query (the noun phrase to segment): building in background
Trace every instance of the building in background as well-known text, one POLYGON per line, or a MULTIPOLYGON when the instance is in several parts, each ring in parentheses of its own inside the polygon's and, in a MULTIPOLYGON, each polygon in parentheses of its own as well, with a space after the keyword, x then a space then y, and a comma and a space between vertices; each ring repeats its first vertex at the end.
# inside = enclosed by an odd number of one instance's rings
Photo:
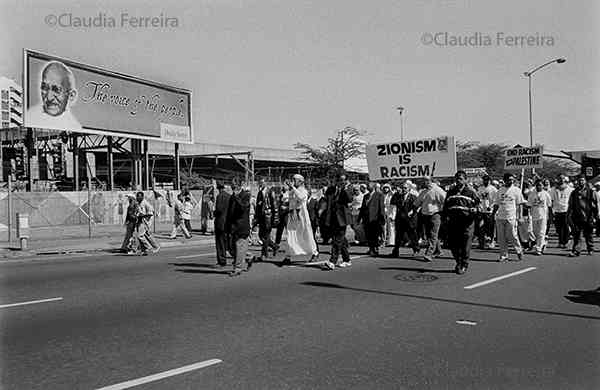
POLYGON ((15 128, 19 128, 23 123, 23 110, 22 89, 20 85, 13 80, 0 75, 0 101, 1 123, 2 129, 15 128))

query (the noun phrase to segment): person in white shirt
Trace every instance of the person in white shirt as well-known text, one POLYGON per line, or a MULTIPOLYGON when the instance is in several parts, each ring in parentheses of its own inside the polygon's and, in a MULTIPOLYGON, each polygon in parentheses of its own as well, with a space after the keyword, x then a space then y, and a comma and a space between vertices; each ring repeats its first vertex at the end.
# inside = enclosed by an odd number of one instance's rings
MULTIPOLYGON (((594 185, 595 192, 597 204, 600 205, 600 185, 600 181, 597 181, 594 185)), ((598 214, 596 220, 596 228, 595 226, 596 232, 596 237, 600 237, 600 206, 598 208, 598 214)))
POLYGON ((558 247, 565 249, 567 246, 569 240, 570 232, 569 224, 567 218, 568 202, 573 188, 568 185, 569 181, 568 177, 564 175, 560 175, 557 186, 553 190, 551 194, 553 215, 555 228, 558 236, 558 247))
POLYGON ((506 173, 503 178, 504 186, 499 189, 494 207, 497 233, 497 239, 500 251, 499 261, 506 261, 508 258, 508 245, 512 244, 516 250, 518 260, 522 260, 522 248, 519 239, 517 229, 517 224, 518 220, 522 219, 522 206, 525 202, 520 189, 513 185, 514 177, 511 173, 506 173))
POLYGON ((184 237, 191 238, 191 236, 185 225, 182 215, 184 207, 183 199, 183 195, 180 193, 173 199, 170 191, 167 191, 167 195, 166 199, 169 206, 173 208, 174 212, 173 223, 173 228, 170 237, 172 239, 176 239, 178 229, 182 230, 184 237))
POLYGON ((446 192, 433 182, 431 177, 424 177, 424 189, 418 197, 416 203, 417 207, 420 207, 419 217, 425 229, 425 233, 427 238, 428 244, 424 257, 425 261, 431 261, 433 257, 438 257, 441 253, 441 248, 438 237, 439 231, 441 224, 441 213, 445 202, 446 192))
POLYGON ((486 242, 486 237, 490 242, 490 248, 494 247, 493 238, 494 240, 494 231, 495 227, 493 215, 493 209, 498 191, 491 183, 490 176, 486 175, 482 178, 483 184, 478 190, 477 194, 480 200, 479 209, 479 218, 481 226, 478 231, 479 248, 484 250, 486 242))
POLYGON ((543 183, 541 180, 537 180, 535 184, 535 190, 530 191, 528 197, 528 204, 530 208, 530 217, 532 221, 533 231, 535 238, 535 244, 534 248, 536 256, 543 254, 546 244, 546 229, 548 218, 548 211, 551 205, 552 201, 548 192, 543 187, 543 183))
POLYGON ((138 223, 137 227, 139 236, 139 241, 142 248, 142 254, 147 255, 149 250, 153 248, 152 253, 156 253, 160 250, 160 246, 156 240, 155 240, 150 231, 150 227, 154 214, 154 209, 150 203, 144 198, 144 193, 140 191, 136 195, 136 199, 139 205, 138 223))

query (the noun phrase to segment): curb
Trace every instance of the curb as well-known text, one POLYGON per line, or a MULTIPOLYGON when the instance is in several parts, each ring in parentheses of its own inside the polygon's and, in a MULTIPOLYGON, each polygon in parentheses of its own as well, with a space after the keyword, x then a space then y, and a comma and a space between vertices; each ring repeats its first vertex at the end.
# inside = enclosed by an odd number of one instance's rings
MULTIPOLYGON (((74 248, 66 248, 62 249, 58 248, 53 248, 46 250, 38 249, 21 251, 17 249, 5 248, 0 249, 0 258, 16 258, 38 256, 61 255, 93 253, 103 252, 106 253, 117 253, 119 249, 118 247, 96 247, 92 248, 84 248, 80 249, 74 248)), ((162 248, 192 247, 205 245, 214 242, 214 238, 210 239, 205 239, 190 241, 159 241, 162 248)))

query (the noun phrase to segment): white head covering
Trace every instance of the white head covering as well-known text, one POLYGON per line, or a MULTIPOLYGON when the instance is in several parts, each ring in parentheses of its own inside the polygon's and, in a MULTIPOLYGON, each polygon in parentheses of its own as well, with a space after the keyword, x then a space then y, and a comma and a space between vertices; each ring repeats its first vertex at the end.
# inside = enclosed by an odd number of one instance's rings
POLYGON ((294 180, 298 180, 302 182, 304 182, 304 177, 302 175, 298 174, 294 174, 293 177, 294 180))

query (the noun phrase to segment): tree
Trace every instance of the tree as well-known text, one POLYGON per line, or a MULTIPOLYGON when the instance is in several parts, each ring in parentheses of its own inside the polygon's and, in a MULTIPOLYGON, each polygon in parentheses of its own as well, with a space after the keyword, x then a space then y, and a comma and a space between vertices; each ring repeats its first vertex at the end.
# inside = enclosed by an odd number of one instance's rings
POLYGON ((504 161, 505 151, 508 147, 507 145, 494 143, 490 144, 481 144, 478 142, 463 142, 459 141, 457 144, 457 164, 459 169, 485 167, 487 172, 490 176, 497 177, 501 176, 504 171, 504 161))
POLYGON ((329 137, 326 146, 315 147, 305 143, 295 143, 294 148, 300 150, 305 159, 318 165, 321 169, 323 173, 330 173, 332 169, 336 168, 339 170, 343 169, 343 162, 348 159, 364 155, 365 151, 366 142, 361 138, 368 133, 352 127, 347 127, 338 131, 335 138, 329 137))

